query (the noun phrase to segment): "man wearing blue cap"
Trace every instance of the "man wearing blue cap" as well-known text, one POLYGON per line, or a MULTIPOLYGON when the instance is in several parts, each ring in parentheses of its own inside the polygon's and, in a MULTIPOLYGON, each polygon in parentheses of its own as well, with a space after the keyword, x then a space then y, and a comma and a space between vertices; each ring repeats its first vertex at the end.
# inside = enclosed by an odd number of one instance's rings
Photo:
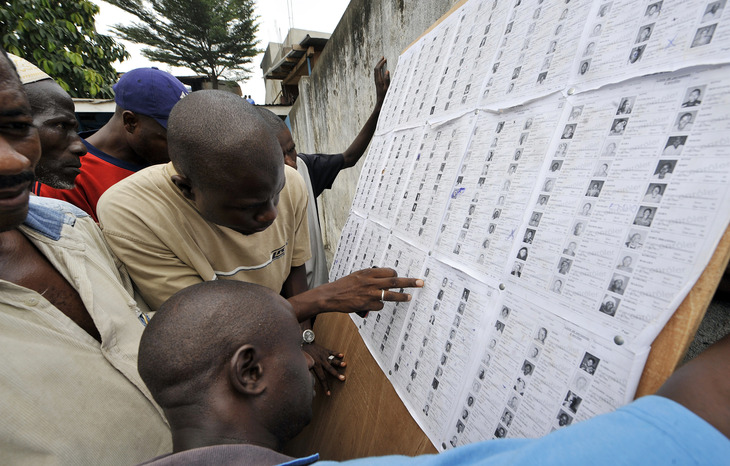
POLYGON ((169 73, 153 68, 139 68, 124 74, 114 86, 116 110, 109 122, 97 131, 81 134, 88 152, 81 160, 81 173, 75 178, 75 189, 55 189, 41 183, 35 184, 34 193, 40 196, 62 199, 79 207, 88 213, 97 221, 96 208, 99 197, 112 185, 147 166, 169 162, 167 147, 167 120, 172 107, 189 92, 182 83, 169 73))

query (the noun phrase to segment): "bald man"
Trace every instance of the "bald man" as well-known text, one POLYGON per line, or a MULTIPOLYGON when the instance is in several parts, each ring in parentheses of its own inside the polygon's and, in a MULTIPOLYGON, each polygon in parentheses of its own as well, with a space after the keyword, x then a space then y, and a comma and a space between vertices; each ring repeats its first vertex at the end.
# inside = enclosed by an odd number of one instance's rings
MULTIPOLYGON (((271 291, 253 284, 220 281, 202 283, 181 291, 163 305, 146 329, 140 343, 138 365, 140 374, 171 423, 174 452, 143 464, 154 465, 230 464, 243 465, 327 465, 333 463, 319 460, 318 455, 296 459, 280 454, 282 447, 310 421, 312 414, 313 381, 308 371, 314 362, 301 347, 299 329, 290 304, 271 291)), ((484 465, 581 464, 609 465, 620 464, 724 464, 730 456, 730 377, 730 337, 674 373, 656 395, 645 397, 612 413, 567 426, 540 439, 509 439, 491 440, 456 448, 436 456, 364 458, 343 463, 357 465, 431 465, 476 464, 484 465)))
POLYGON ((279 144, 254 107, 236 95, 221 91, 198 91, 181 100, 170 114, 168 135, 171 163, 149 167, 122 181, 108 190, 98 204, 99 220, 108 243, 125 265, 143 297, 155 309, 175 292, 196 283, 213 280, 236 280, 260 284, 287 298, 303 322, 302 338, 316 362, 315 372, 329 395, 326 372, 341 381, 346 377, 337 370, 344 368, 343 355, 316 345, 308 317, 324 311, 347 312, 381 310, 385 301, 407 301, 411 295, 388 290, 421 285, 421 280, 398 278, 392 269, 371 269, 362 271, 307 292, 304 264, 310 256, 307 216, 307 195, 302 179, 293 168, 285 166, 279 144))
POLYGON ((113 256, 94 221, 78 208, 64 202, 30 195, 34 167, 41 157, 41 146, 30 105, 4 51, 0 47, 0 355, 0 411, 4 419, 0 426, 0 456, 3 464, 130 464, 170 450, 171 443, 165 419, 138 375, 136 364, 137 347, 147 318, 145 304, 133 299, 131 282, 124 268, 113 256))
POLYGON ((81 139, 77 133, 78 123, 75 117, 75 107, 71 96, 48 75, 26 60, 11 54, 11 59, 17 68, 33 113, 33 123, 37 127, 42 149, 41 158, 35 168, 36 179, 40 182, 57 189, 72 189, 75 185, 75 179, 80 172, 81 158, 87 151, 81 139))

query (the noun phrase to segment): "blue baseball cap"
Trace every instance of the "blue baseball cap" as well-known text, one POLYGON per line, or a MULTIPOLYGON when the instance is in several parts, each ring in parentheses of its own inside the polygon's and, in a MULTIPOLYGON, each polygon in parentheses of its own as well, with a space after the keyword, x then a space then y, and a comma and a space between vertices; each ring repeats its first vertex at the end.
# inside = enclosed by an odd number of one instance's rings
POLYGON ((123 109, 153 118, 166 129, 169 115, 175 104, 189 93, 186 87, 179 80, 169 73, 155 68, 138 68, 124 74, 114 86, 116 104, 123 109))

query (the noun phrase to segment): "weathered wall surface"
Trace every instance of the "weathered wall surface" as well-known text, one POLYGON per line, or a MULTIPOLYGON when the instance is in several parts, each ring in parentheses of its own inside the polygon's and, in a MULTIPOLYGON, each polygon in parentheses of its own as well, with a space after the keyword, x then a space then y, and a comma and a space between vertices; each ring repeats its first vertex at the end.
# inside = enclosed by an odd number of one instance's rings
MULTIPOLYGON (((300 95, 290 114, 294 139, 300 152, 337 153, 345 150, 355 137, 371 113, 376 98, 373 80, 373 68, 382 55, 388 59, 388 70, 395 71, 399 54, 452 7, 459 0, 352 0, 310 76, 300 81, 300 95)), ((349 210, 364 158, 356 166, 340 173, 333 187, 318 199, 324 241, 330 263, 349 210)))

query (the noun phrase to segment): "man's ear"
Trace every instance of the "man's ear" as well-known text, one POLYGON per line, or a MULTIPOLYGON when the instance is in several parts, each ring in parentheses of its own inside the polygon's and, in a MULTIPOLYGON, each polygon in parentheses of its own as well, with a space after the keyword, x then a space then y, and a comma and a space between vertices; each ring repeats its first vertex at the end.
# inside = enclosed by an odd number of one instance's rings
POLYGON ((133 134, 137 128, 139 124, 139 118, 135 113, 128 110, 124 110, 122 114, 122 119, 124 128, 128 133, 133 134))
POLYGON ((190 179, 183 175, 177 174, 171 176, 171 180, 187 199, 195 202, 195 197, 190 179))
POLYGON ((262 364, 257 351, 251 344, 239 347, 229 361, 229 376, 231 384, 235 390, 242 394, 251 396, 260 394, 266 389, 266 384, 263 379, 264 371, 262 364))

